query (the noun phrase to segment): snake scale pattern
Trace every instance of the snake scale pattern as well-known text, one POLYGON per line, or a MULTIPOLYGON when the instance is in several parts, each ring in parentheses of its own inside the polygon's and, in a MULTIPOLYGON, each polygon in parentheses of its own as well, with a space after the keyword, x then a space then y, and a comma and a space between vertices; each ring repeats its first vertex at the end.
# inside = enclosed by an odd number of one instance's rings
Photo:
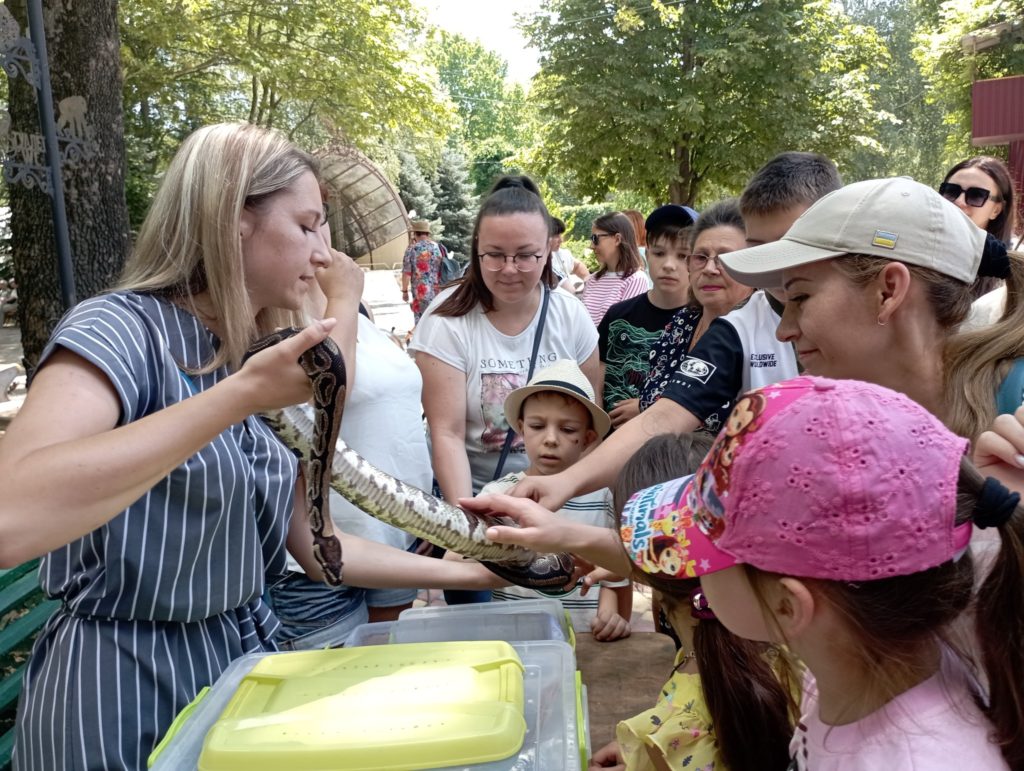
MULTIPOLYGON (((538 554, 522 547, 495 543, 485 537, 486 528, 493 524, 515 525, 510 519, 496 516, 481 516, 465 511, 401 481, 373 466, 339 439, 346 389, 345 362, 335 342, 329 338, 305 352, 298 361, 313 383, 313 420, 298 406, 262 414, 265 421, 288 447, 299 455, 306 468, 307 504, 314 543, 314 555, 324 572, 325 581, 332 585, 342 584, 342 550, 329 514, 329 489, 333 489, 345 499, 377 519, 466 557, 481 561, 492 572, 511 583, 557 594, 573 574, 573 560, 569 554, 538 554)), ((263 338, 250 349, 249 356, 299 332, 292 327, 263 338)))

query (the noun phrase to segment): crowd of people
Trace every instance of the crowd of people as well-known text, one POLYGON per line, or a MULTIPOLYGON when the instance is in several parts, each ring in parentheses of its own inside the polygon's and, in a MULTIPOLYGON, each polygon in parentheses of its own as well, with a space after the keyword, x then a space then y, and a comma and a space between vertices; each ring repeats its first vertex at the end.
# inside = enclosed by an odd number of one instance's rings
POLYGON ((57 326, 0 452, 0 564, 42 557, 39 580, 60 605, 33 646, 19 702, 15 769, 140 769, 177 714, 234 659, 248 652, 336 645, 359 622, 394 617, 423 588, 444 588, 450 601, 513 601, 532 595, 456 554, 427 556, 433 548, 337 499, 329 507, 344 550, 344 586, 328 588, 313 553, 300 466, 257 414, 310 400, 309 378, 296 362, 301 352, 331 336, 348 362, 350 384, 341 437, 375 465, 468 510, 504 513, 519 525, 490 527, 491 540, 574 554, 585 580, 562 598, 576 628, 606 642, 629 635, 633 580, 651 586, 679 647, 666 685, 650 711, 622 719, 615 741, 593 753, 592 769, 828 769, 1024 767, 1024 509, 1024 256, 1014 251, 1016 191, 1001 161, 979 157, 954 166, 936 190, 904 177, 843 184, 832 161, 814 153, 784 152, 757 170, 740 196, 694 209, 669 203, 650 212, 609 212, 592 223, 593 274, 560 246, 565 224, 551 217, 536 185, 526 177, 501 178, 479 207, 465 276, 445 285, 429 222, 414 221, 401 284, 417 320, 407 356, 361 312, 362 270, 332 247, 317 161, 271 130, 224 123, 194 132, 171 161, 118 285, 72 309, 57 326), (246 359, 253 342, 283 325, 303 331, 246 359))

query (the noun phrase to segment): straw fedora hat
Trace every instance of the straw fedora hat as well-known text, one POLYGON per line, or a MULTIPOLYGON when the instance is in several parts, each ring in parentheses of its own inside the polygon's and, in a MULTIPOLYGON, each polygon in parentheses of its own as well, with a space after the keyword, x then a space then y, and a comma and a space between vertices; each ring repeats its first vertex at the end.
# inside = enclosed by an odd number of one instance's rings
POLYGON ((569 359, 560 359, 536 373, 526 386, 513 390, 507 397, 504 404, 504 412, 507 420, 511 426, 519 419, 523 402, 531 394, 547 391, 553 391, 565 394, 578 400, 589 411, 598 437, 603 438, 612 426, 608 414, 595 403, 593 387, 584 375, 576 361, 569 359))

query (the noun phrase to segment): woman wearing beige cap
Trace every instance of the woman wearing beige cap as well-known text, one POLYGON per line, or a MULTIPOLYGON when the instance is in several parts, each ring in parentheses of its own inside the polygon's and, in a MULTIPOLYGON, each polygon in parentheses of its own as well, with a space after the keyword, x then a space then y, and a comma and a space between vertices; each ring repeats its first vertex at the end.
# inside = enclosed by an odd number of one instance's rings
MULTIPOLYGON (((792 343, 806 373, 874 382, 907 394, 933 412, 960 435, 975 439, 991 426, 997 414, 997 394, 1015 360, 1024 356, 1024 260, 973 224, 966 215, 929 188, 906 177, 856 182, 823 198, 809 209, 780 241, 726 254, 723 263, 736 280, 756 286, 783 286, 788 298, 778 332, 779 339, 792 343), (1010 300, 1001 321, 990 328, 960 334, 956 331, 970 309, 972 285, 979 275, 1006 279, 1010 300)), ((1024 400, 1019 388, 1007 398, 1010 406, 998 411, 1013 412, 1024 400)))

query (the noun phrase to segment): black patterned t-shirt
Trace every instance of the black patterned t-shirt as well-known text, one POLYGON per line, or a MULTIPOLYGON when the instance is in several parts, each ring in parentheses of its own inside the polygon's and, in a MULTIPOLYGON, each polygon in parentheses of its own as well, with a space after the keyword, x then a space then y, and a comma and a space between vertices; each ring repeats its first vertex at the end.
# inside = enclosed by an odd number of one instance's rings
POLYGON ((610 411, 621 401, 638 398, 648 377, 651 350, 680 308, 659 308, 653 304, 646 293, 617 303, 610 308, 598 326, 600 359, 605 365, 603 405, 606 411, 610 411))

